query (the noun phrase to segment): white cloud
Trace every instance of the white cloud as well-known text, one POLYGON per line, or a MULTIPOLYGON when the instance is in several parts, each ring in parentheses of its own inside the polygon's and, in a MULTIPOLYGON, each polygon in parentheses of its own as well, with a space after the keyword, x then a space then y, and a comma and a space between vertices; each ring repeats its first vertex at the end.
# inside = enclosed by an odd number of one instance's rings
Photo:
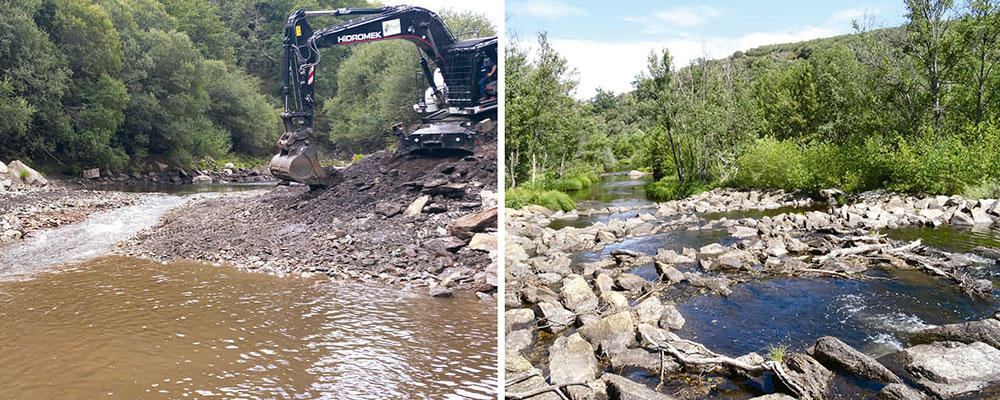
POLYGON ((833 36, 842 32, 831 29, 814 27, 809 27, 797 31, 781 32, 758 32, 732 38, 720 37, 708 37, 701 39, 690 37, 682 37, 660 41, 619 42, 550 38, 552 45, 568 62, 571 67, 577 69, 579 82, 576 97, 582 99, 593 97, 598 87, 618 93, 632 90, 631 83, 636 76, 645 71, 648 56, 652 50, 660 51, 666 46, 673 57, 674 67, 681 68, 700 57, 717 58, 727 57, 736 51, 743 51, 756 47, 769 44, 797 42, 816 38, 833 36))
POLYGON ((511 2, 507 3, 507 9, 514 14, 523 14, 548 19, 558 19, 564 17, 583 14, 586 11, 561 0, 539 0, 533 1, 529 0, 525 1, 511 2))
POLYGON ((840 24, 849 23, 855 20, 861 21, 866 17, 871 17, 878 14, 881 9, 880 5, 873 8, 851 8, 838 11, 831 16, 828 22, 830 24, 840 24))
POLYGON ((657 12, 655 15, 660 20, 676 25, 686 27, 691 27, 703 24, 710 18, 721 15, 719 11, 711 7, 705 6, 697 7, 676 7, 669 10, 657 12))
POLYGON ((397 5, 404 4, 422 7, 434 12, 439 13, 446 9, 450 9, 458 11, 470 11, 486 15, 498 32, 501 28, 500 23, 503 17, 503 2, 491 1, 446 0, 445 0, 381 0, 384 5, 397 5))

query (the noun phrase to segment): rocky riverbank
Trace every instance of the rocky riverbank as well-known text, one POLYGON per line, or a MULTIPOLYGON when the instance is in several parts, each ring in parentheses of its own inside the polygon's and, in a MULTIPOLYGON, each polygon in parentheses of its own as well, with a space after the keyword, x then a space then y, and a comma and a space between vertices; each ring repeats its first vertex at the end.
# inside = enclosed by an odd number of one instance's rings
POLYGON ((163 260, 179 258, 235 264, 249 270, 275 273, 288 272, 322 273, 337 279, 383 282, 390 285, 428 287, 432 296, 448 296, 456 289, 474 290, 489 298, 496 292, 496 258, 497 184, 495 143, 486 143, 473 156, 421 157, 386 151, 371 155, 343 170, 328 169, 332 186, 312 192, 307 186, 279 186, 265 193, 243 193, 195 201, 168 213, 158 225, 128 240, 120 250, 124 254, 163 260))
MULTIPOLYGON (((965 268, 975 262, 969 255, 947 253, 923 246, 920 242, 896 242, 874 232, 905 225, 950 225, 987 226, 1000 220, 1000 206, 993 200, 968 201, 957 196, 921 198, 890 194, 863 195, 852 204, 837 205, 836 193, 825 191, 831 206, 824 211, 786 212, 757 218, 705 219, 709 215, 750 209, 773 210, 788 207, 815 207, 813 198, 780 192, 716 190, 686 199, 640 207, 576 211, 569 214, 532 206, 507 212, 506 314, 507 350, 508 398, 526 398, 529 393, 548 391, 532 398, 560 398, 550 391, 559 389, 573 398, 701 398, 709 395, 714 384, 699 377, 708 372, 741 382, 766 375, 775 384, 772 390, 804 399, 829 398, 832 373, 856 377, 879 389, 878 398, 897 399, 924 398, 925 393, 946 398, 969 395, 974 390, 995 390, 1000 381, 999 367, 976 373, 964 369, 997 354, 989 338, 1000 337, 1000 327, 990 318, 969 328, 943 328, 945 333, 919 332, 913 338, 931 338, 929 344, 916 344, 888 357, 898 360, 892 373, 877 361, 834 338, 822 338, 806 353, 767 358, 755 353, 729 357, 674 334, 686 321, 674 305, 661 300, 659 295, 672 286, 687 286, 727 297, 734 283, 761 276, 816 276, 834 279, 880 279, 865 273, 869 268, 914 269, 949 279, 970 296, 993 298, 993 282, 969 276, 965 268), (627 239, 681 230, 727 232, 729 245, 715 243, 678 252, 665 249, 644 253, 625 249, 601 250, 627 239), (636 216, 557 230, 546 227, 554 220, 599 214, 622 215, 639 210, 636 216), (662 383, 683 382, 669 396, 618 374, 622 371, 640 371, 662 383), (659 277, 651 281, 629 271, 652 263, 659 277), (602 255, 597 261, 582 262, 573 257, 578 252, 602 255)), ((996 249, 981 249, 986 256, 996 249)))
POLYGON ((220 184, 243 183, 274 182, 278 181, 270 173, 269 169, 265 166, 254 168, 236 168, 233 164, 228 164, 218 169, 197 169, 187 170, 180 168, 172 168, 160 163, 157 171, 133 172, 121 172, 93 170, 86 171, 83 177, 74 179, 73 182, 87 188, 97 188, 113 186, 172 185, 195 184, 220 184))

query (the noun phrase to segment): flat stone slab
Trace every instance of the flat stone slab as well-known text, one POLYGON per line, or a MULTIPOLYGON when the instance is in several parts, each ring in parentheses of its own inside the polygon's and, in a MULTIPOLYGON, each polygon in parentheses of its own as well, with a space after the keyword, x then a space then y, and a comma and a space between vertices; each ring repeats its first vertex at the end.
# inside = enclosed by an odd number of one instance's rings
POLYGON ((913 346, 903 350, 906 358, 906 370, 912 375, 917 383, 941 398, 949 398, 978 391, 992 384, 1000 383, 1000 350, 981 342, 968 344, 957 342, 939 342, 931 344, 913 346))

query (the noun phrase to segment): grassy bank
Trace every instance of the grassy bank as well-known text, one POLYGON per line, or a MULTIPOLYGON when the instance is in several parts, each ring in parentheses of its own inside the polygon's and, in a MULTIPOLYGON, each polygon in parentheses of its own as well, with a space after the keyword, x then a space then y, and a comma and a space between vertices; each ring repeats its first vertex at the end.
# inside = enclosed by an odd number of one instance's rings
POLYGON ((520 185, 515 188, 505 190, 505 207, 517 209, 530 204, 540 205, 550 209, 568 211, 575 209, 575 202, 567 193, 588 188, 600 181, 600 175, 595 172, 583 172, 556 178, 544 178, 533 185, 520 185))

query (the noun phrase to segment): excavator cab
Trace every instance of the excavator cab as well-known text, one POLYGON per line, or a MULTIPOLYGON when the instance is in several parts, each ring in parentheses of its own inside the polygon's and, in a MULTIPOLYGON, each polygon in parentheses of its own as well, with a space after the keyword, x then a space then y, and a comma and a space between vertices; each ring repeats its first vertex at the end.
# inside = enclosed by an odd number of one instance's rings
POLYGON ((270 169, 273 175, 282 179, 317 186, 323 185, 326 177, 313 148, 309 144, 313 124, 315 67, 321 60, 319 49, 339 45, 394 39, 406 40, 417 46, 421 53, 420 63, 430 86, 422 108, 415 106, 415 111, 430 113, 422 117, 422 123, 408 131, 397 125, 392 130, 399 140, 398 150, 412 152, 431 152, 445 149, 471 152, 483 141, 474 126, 483 119, 497 116, 496 79, 487 79, 485 88, 479 89, 484 74, 480 71, 483 60, 497 61, 497 37, 458 41, 435 13, 419 7, 401 5, 376 8, 347 8, 325 11, 295 11, 287 19, 283 44, 284 110, 281 115, 286 130, 277 143, 280 152, 271 159, 270 169), (365 16, 314 31, 306 21, 308 16, 333 16, 356 15, 365 16), (428 57, 433 62, 443 79, 434 79, 427 61, 428 57))

